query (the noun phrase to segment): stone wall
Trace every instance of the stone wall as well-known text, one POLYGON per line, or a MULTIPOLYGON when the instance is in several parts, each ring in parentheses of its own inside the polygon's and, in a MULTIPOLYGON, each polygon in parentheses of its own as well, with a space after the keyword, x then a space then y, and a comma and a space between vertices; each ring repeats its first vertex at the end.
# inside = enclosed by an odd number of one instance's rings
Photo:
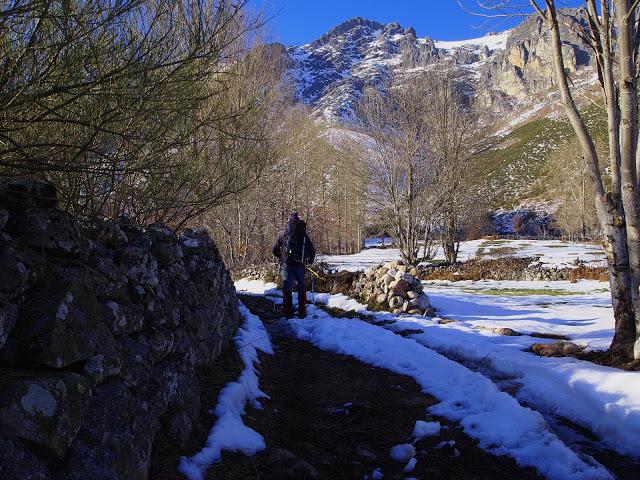
POLYGON ((134 480, 147 478, 154 441, 160 431, 176 445, 185 445, 200 407, 197 367, 215 359, 230 341, 240 321, 234 285, 213 242, 204 231, 187 230, 179 238, 168 228, 155 224, 139 231, 124 220, 108 221, 93 219, 80 222, 57 207, 54 187, 31 181, 13 181, 0 184, 0 473, 1 479, 134 480))
POLYGON ((599 267, 582 264, 577 264, 571 267, 546 266, 540 263, 537 258, 523 258, 510 256, 491 259, 475 259, 454 264, 441 264, 423 265, 419 267, 418 277, 422 280, 443 280, 456 281, 469 280, 473 281, 482 280, 537 281, 559 281, 563 280, 576 281, 582 279, 589 279, 603 281, 608 281, 606 267, 599 267))

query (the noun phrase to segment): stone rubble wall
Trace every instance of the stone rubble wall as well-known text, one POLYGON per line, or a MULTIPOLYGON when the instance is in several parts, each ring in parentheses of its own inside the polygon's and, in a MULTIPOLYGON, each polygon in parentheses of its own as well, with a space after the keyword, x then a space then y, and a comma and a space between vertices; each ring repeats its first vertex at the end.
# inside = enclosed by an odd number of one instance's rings
POLYGON ((215 246, 205 231, 187 230, 179 237, 161 224, 139 230, 124 220, 106 221, 91 219, 82 222, 56 207, 56 191, 51 185, 27 180, 12 180, 0 185, 0 477, 9 479, 70 480, 146 480, 155 439, 159 431, 175 445, 186 445, 200 409, 200 391, 197 368, 215 360, 230 343, 239 323, 238 303, 233 283, 215 246))

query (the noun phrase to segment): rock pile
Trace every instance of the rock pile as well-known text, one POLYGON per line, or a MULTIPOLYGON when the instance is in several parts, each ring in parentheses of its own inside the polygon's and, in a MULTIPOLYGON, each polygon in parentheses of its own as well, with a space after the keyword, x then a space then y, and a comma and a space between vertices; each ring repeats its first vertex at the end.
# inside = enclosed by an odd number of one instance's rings
POLYGON ((393 261, 376 268, 372 266, 355 284, 355 294, 368 303, 380 308, 389 310, 396 314, 405 313, 423 315, 433 315, 433 310, 420 282, 416 277, 418 273, 416 268, 405 264, 401 261, 393 261))
POLYGON ((50 185, 26 180, 0 183, 0 478, 52 480, 145 480, 148 476, 154 443, 159 433, 175 446, 186 445, 200 410, 200 391, 197 368, 215 360, 229 343, 240 321, 234 285, 211 238, 204 231, 188 230, 180 237, 159 224, 140 230, 123 220, 105 221, 95 219, 81 223, 67 213, 56 208, 55 189, 50 185))

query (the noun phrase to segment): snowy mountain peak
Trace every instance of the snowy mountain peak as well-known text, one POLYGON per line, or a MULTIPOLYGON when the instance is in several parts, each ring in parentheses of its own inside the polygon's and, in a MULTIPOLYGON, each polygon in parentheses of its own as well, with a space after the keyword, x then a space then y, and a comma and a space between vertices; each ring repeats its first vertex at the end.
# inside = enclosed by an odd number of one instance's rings
MULTIPOLYGON (((384 24, 359 17, 345 21, 309 44, 289 47, 287 53, 289 60, 289 77, 295 86, 297 99, 313 108, 317 115, 332 121, 345 122, 356 120, 355 107, 366 85, 380 85, 394 78, 402 79, 421 74, 436 67, 440 70, 449 70, 481 104, 496 115, 503 116, 530 107, 530 103, 550 89, 553 83, 548 33, 534 15, 514 29, 459 41, 435 41, 428 36, 419 38, 412 27, 405 27, 395 22, 384 24)), ((577 72, 592 63, 590 50, 581 38, 571 31, 571 26, 564 26, 565 58, 570 72, 577 72)), ((567 22, 583 23, 579 10, 565 10, 564 15, 567 22)))
POLYGON ((340 24, 333 28, 311 43, 310 46, 314 48, 318 48, 330 43, 336 38, 346 36, 353 39, 360 37, 372 36, 376 31, 382 31, 385 27, 385 25, 375 21, 365 19, 361 17, 355 17, 340 24))

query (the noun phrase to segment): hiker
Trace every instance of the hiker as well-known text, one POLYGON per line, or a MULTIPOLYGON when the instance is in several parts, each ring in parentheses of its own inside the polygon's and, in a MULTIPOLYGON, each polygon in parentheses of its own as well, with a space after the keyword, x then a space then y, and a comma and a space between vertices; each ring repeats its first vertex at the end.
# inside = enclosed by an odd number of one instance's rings
POLYGON ((292 291, 296 286, 298 294, 298 315, 301 319, 306 316, 305 264, 312 264, 315 258, 315 249, 306 232, 306 223, 300 219, 297 212, 292 212, 289 216, 288 222, 284 230, 279 233, 272 248, 273 255, 279 258, 283 285, 283 299, 284 317, 293 318, 293 310, 292 291))

